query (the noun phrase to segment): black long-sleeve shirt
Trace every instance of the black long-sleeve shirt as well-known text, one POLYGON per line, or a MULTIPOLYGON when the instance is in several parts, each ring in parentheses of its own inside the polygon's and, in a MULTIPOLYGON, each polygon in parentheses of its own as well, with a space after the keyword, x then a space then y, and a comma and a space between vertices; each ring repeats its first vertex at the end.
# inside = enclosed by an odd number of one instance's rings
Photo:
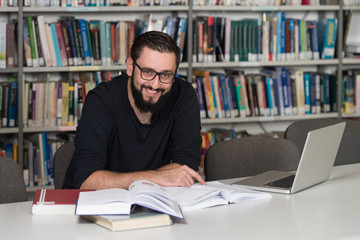
POLYGON ((154 114, 151 124, 142 124, 136 116, 128 99, 127 84, 128 76, 123 75, 115 78, 111 82, 102 83, 88 93, 77 130, 75 142, 75 152, 65 177, 63 188, 80 188, 81 184, 94 172, 98 170, 109 170, 119 172, 129 172, 156 169, 172 162, 188 166, 197 171, 200 162, 200 148, 201 144, 199 106, 196 93, 191 84, 180 79, 176 79, 170 91, 170 95, 161 109, 154 114))

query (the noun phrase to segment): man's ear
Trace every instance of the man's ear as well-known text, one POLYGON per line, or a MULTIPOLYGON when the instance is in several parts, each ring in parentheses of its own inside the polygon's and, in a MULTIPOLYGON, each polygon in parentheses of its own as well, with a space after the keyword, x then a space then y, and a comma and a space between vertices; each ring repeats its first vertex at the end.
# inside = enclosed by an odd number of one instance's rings
POLYGON ((133 68, 133 61, 130 56, 129 58, 128 56, 127 61, 127 67, 126 72, 128 76, 132 76, 133 68))

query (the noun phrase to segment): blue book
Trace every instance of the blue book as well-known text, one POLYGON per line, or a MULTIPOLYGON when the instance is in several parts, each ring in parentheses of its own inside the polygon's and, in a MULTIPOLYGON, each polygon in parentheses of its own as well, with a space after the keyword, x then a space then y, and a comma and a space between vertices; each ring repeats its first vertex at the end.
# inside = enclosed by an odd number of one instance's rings
POLYGON ((322 58, 325 59, 333 59, 334 57, 335 52, 335 48, 337 29, 337 25, 338 23, 337 19, 327 19, 325 30, 324 40, 323 47, 322 58))
POLYGON ((290 86, 290 79, 288 76, 288 71, 284 68, 282 68, 281 71, 282 86, 283 94, 283 99, 284 105, 285 115, 292 115, 292 111, 291 94, 291 89, 289 92, 290 86))
POLYGON ((310 73, 304 73, 304 77, 305 97, 305 113, 307 114, 311 114, 311 108, 310 87, 310 73))
POLYGON ((223 101, 224 109, 224 116, 225 118, 229 118, 231 117, 231 113, 232 109, 230 107, 230 96, 228 90, 229 90, 226 85, 226 78, 225 74, 219 74, 218 77, 219 81, 219 85, 221 92, 223 101))
POLYGON ((9 85, 9 92, 8 111, 8 119, 7 126, 10 127, 15 127, 17 124, 17 119, 18 97, 18 83, 16 82, 11 82, 9 85))
POLYGON ((57 66, 62 66, 62 61, 61 57, 60 50, 59 46, 58 41, 55 25, 55 23, 51 23, 50 26, 52 36, 54 45, 56 58, 57 62, 57 66))
POLYGON ((311 37, 311 45, 312 49, 313 59, 316 60, 320 59, 319 49, 318 36, 318 30, 317 23, 316 21, 312 21, 311 26, 312 26, 311 37))
POLYGON ((210 74, 210 80, 212 92, 213 102, 214 104, 215 118, 218 118, 219 117, 219 113, 221 110, 221 104, 217 101, 215 91, 214 80, 215 82, 214 76, 211 76, 210 74))
POLYGON ((48 176, 49 170, 49 166, 47 158, 47 141, 45 132, 42 132, 40 138, 41 138, 41 142, 40 140, 39 144, 42 144, 42 148, 43 152, 42 153, 43 157, 44 173, 44 182, 47 186, 49 184, 49 180, 48 176))
POLYGON ((274 115, 275 103, 273 97, 273 79, 271 77, 267 76, 266 75, 265 80, 266 92, 268 108, 269 108, 270 115, 274 115))
POLYGON ((180 55, 181 53, 180 61, 182 61, 184 50, 186 35, 187 31, 188 19, 186 18, 179 18, 178 30, 176 38, 176 43, 177 45, 180 49, 180 55))
POLYGON ((85 65, 92 65, 91 63, 91 59, 89 42, 88 35, 87 24, 85 20, 84 19, 80 19, 79 22, 81 36, 81 40, 83 48, 85 63, 85 65))
POLYGON ((202 77, 200 76, 196 76, 195 78, 196 88, 198 99, 200 111, 200 118, 206 118, 207 116, 207 111, 204 94, 203 85, 202 77))
POLYGON ((105 30, 106 48, 106 64, 104 65, 111 65, 112 63, 112 50, 111 33, 111 24, 110 22, 106 22, 105 25, 105 30))
POLYGON ((100 33, 100 49, 101 63, 103 66, 106 65, 107 59, 107 49, 106 32, 106 26, 105 21, 101 20, 99 21, 100 33))
POLYGON ((66 19, 65 22, 68 35, 70 48, 71 50, 72 57, 74 61, 74 65, 76 66, 81 64, 79 62, 78 60, 79 56, 77 56, 76 46, 73 28, 72 24, 71 19, 66 19))
POLYGON ((281 20, 280 24, 281 27, 280 34, 281 32, 280 37, 280 59, 281 61, 285 61, 286 59, 286 14, 285 12, 281 12, 281 20))
POLYGON ((231 96, 231 100, 233 109, 233 113, 232 117, 239 116, 240 112, 238 110, 238 105, 237 101, 236 92, 235 81, 234 76, 229 76, 227 79, 229 88, 230 90, 231 96))

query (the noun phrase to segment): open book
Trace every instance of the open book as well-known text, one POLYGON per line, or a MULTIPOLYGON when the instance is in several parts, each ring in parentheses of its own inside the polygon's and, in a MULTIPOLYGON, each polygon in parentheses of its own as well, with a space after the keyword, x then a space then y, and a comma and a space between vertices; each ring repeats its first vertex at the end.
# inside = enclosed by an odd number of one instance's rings
POLYGON ((177 202, 180 206, 183 211, 187 211, 205 208, 215 206, 241 202, 249 200, 271 198, 271 194, 267 193, 250 190, 241 187, 230 185, 224 184, 217 181, 212 182, 207 182, 205 186, 198 183, 194 184, 192 187, 188 188, 176 187, 178 188, 169 188, 169 197, 177 202))
POLYGON ((270 193, 259 192, 245 189, 240 187, 223 184, 219 182, 207 182, 206 186, 195 184, 190 188, 180 187, 162 187, 154 183, 144 180, 133 182, 129 187, 129 191, 117 188, 88 192, 81 192, 79 198, 76 209, 76 215, 93 215, 116 214, 131 214, 131 205, 138 205, 164 213, 183 219, 182 211, 194 210, 213 206, 239 202, 247 200, 262 199, 271 197, 270 193))
POLYGON ((130 214, 133 205, 137 205, 165 213, 179 218, 183 218, 183 216, 179 206, 175 201, 169 198, 168 189, 146 180, 140 180, 132 183, 130 186, 128 191, 123 189, 117 188, 108 189, 89 192, 81 192, 77 203, 75 215, 95 215, 130 214))

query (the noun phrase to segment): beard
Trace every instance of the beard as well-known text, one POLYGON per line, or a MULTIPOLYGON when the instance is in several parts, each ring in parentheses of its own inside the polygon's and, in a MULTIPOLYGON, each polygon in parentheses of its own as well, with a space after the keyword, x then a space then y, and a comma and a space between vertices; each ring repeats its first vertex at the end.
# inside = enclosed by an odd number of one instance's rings
POLYGON ((151 86, 141 85, 140 90, 139 90, 135 87, 133 75, 131 77, 131 91, 134 99, 135 105, 140 111, 144 113, 148 113, 149 112, 154 113, 160 109, 162 107, 166 100, 170 92, 164 94, 164 89, 157 89, 157 90, 162 92, 162 94, 159 98, 157 102, 153 102, 152 98, 148 101, 145 100, 142 94, 142 90, 145 88, 152 90, 154 90, 151 86))

